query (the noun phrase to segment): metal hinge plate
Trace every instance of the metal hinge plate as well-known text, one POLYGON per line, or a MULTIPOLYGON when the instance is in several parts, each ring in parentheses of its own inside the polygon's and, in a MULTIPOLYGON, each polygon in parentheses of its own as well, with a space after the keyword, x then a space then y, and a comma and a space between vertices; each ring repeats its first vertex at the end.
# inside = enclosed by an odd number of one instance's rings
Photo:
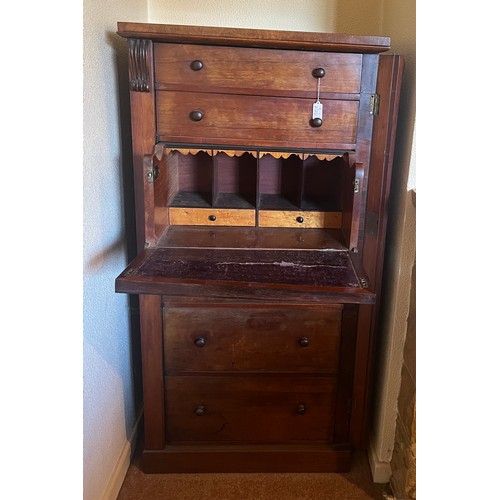
POLYGON ((148 167, 147 174, 147 181, 148 183, 152 183, 155 181, 159 174, 159 168, 158 166, 151 163, 150 167, 148 167))
POLYGON ((370 114, 376 116, 378 116, 379 112, 379 104, 380 96, 377 94, 372 94, 370 100, 370 114))

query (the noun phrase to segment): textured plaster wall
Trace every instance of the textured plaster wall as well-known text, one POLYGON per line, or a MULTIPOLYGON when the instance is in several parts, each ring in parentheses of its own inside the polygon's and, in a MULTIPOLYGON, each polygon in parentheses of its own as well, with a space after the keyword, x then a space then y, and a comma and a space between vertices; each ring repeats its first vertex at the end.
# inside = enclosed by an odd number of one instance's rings
POLYGON ((391 36, 387 33, 382 32, 382 18, 383 4, 382 0, 366 2, 366 0, 335 0, 332 4, 332 10, 334 14, 334 23, 332 28, 333 32, 366 35, 391 36))
POLYGON ((329 32, 332 28, 333 14, 330 0, 255 0, 251 1, 231 0, 208 0, 204 1, 196 0, 149 0, 150 11, 149 16, 150 22, 191 25, 199 25, 284 30, 329 32))
POLYGON ((128 296, 114 293, 114 279, 123 269, 127 262, 123 205, 123 162, 121 145, 119 81, 116 68, 117 62, 126 58, 126 44, 115 33, 117 20, 147 21, 147 3, 142 0, 114 0, 110 1, 84 0, 83 61, 83 125, 84 141, 83 164, 83 353, 83 484, 85 500, 99 500, 105 490, 136 419, 134 400, 128 303, 128 296))

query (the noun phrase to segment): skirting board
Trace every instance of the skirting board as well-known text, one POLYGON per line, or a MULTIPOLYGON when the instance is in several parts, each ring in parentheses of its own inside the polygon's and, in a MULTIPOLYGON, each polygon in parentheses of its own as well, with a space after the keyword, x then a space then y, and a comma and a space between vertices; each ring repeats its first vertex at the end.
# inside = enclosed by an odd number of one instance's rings
POLYGON ((390 478, 392 474, 392 470, 389 462, 380 461, 374 449, 371 440, 368 449, 368 458, 371 471, 372 477, 374 483, 389 483, 390 478))
POLYGON ((139 425, 143 416, 141 411, 131 431, 131 435, 130 439, 126 441, 123 447, 114 469, 112 473, 105 489, 101 497, 101 500, 116 500, 120 491, 122 485, 131 462, 132 457, 135 450, 139 425))

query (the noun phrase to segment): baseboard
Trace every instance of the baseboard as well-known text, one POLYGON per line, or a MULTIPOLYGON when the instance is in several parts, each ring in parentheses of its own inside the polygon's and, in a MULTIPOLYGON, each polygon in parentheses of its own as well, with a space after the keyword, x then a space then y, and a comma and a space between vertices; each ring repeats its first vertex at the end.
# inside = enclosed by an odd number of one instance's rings
POLYGON ((375 451, 371 442, 370 443, 367 453, 372 476, 373 482, 376 483, 389 483, 389 480, 392 474, 392 470, 389 462, 380 461, 375 451))
POLYGON ((142 411, 141 411, 131 431, 130 439, 125 442, 119 457, 104 492, 101 497, 101 500, 116 500, 120 491, 122 485, 131 462, 132 457, 135 450, 137 440, 139 424, 140 424, 142 417, 142 411))

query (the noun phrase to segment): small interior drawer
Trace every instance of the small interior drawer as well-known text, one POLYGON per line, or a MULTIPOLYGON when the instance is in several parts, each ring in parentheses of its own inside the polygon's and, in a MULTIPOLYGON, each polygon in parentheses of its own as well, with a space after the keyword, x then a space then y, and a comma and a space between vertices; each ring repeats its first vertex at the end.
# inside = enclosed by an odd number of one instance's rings
POLYGON ((191 372, 210 371, 267 371, 278 372, 289 371, 335 373, 338 369, 342 306, 323 308, 291 307, 287 308, 259 307, 167 307, 164 311, 164 332, 165 366, 167 373, 179 371, 191 372))
POLYGON ((336 387, 336 378, 330 377, 253 375, 195 377, 183 376, 166 376, 166 433, 168 442, 231 442, 276 443, 309 441, 327 443, 332 441, 336 387))
POLYGON ((247 93, 251 90, 262 95, 286 95, 291 96, 316 95, 317 79, 313 73, 316 68, 323 68, 325 73, 321 80, 321 93, 344 93, 355 94, 360 92, 362 54, 336 53, 268 49, 169 44, 155 44, 155 74, 157 86, 178 86, 188 90, 211 91, 225 89, 231 93, 247 93))
POLYGON ((169 207, 169 221, 171 225, 188 225, 219 226, 255 226, 255 210, 243 209, 190 208, 179 207, 169 207))
POLYGON ((267 210, 259 210, 259 220, 258 225, 261 227, 286 227, 309 228, 314 228, 337 229, 342 227, 342 212, 316 212, 267 210))
POLYGON ((359 104, 358 100, 323 100, 323 121, 321 126, 315 128, 311 122, 314 99, 277 97, 264 97, 248 95, 232 95, 220 93, 175 92, 157 91, 157 131, 160 141, 177 143, 182 142, 202 144, 216 144, 239 145, 250 142, 254 145, 277 147, 288 147, 292 144, 299 148, 323 148, 336 150, 355 149, 359 104))

